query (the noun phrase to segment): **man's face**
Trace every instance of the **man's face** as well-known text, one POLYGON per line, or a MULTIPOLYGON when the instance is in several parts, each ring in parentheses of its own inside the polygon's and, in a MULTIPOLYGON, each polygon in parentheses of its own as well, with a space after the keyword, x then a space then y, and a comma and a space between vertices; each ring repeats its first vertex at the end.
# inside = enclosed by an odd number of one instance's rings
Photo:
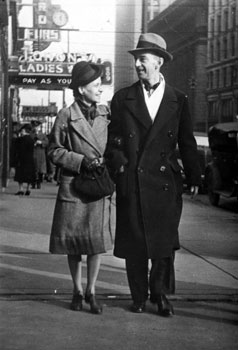
POLYGON ((95 102, 99 103, 100 101, 102 91, 101 84, 101 79, 100 77, 85 86, 78 89, 82 89, 80 92, 82 93, 84 97, 86 102, 91 103, 95 102))
POLYGON ((138 54, 135 58, 135 65, 138 76, 139 79, 142 80, 149 81, 154 75, 159 73, 160 69, 160 63, 159 65, 160 58, 152 54, 148 53, 144 53, 142 54, 138 54))

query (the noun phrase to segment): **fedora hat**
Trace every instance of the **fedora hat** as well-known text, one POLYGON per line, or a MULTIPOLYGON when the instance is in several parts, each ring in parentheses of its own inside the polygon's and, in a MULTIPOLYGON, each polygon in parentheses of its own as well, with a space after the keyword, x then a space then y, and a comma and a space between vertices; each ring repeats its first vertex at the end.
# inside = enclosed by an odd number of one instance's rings
POLYGON ((75 64, 72 70, 72 80, 69 86, 70 89, 76 89, 80 86, 84 86, 95 80, 102 75, 103 70, 101 65, 90 63, 86 61, 80 61, 75 64))
POLYGON ((128 51, 131 54, 135 56, 136 55, 144 53, 150 53, 160 57, 163 57, 166 62, 170 61, 174 58, 173 57, 167 50, 167 45, 165 41, 160 35, 153 33, 146 33, 140 35, 136 49, 128 51))

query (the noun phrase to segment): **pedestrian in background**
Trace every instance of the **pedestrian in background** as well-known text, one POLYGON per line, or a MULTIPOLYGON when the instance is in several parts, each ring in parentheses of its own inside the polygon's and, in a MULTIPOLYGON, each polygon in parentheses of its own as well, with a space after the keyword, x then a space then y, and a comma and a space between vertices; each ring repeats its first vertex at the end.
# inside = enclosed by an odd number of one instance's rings
MULTIPOLYGON (((55 167, 54 165, 50 159, 48 155, 48 148, 49 142, 48 142, 47 146, 45 150, 46 162, 46 173, 45 178, 46 182, 52 182, 53 180, 54 175, 55 171, 55 167)), ((47 134, 47 136, 48 140, 49 140, 49 136, 51 135, 47 134)))
POLYGON ((15 168, 15 172, 14 181, 18 182, 18 187, 19 185, 18 192, 15 194, 20 196, 24 195, 24 183, 26 183, 26 188, 25 195, 29 196, 31 192, 30 191, 30 187, 31 183, 35 181, 35 171, 33 154, 34 148, 34 141, 31 135, 32 128, 30 124, 24 124, 19 130, 20 136, 15 140, 13 153, 15 168))
POLYGON ((33 135, 34 141, 34 152, 35 172, 35 182, 32 187, 35 188, 40 189, 45 175, 46 175, 47 171, 46 156, 46 149, 48 145, 48 139, 46 134, 41 131, 41 125, 37 125, 34 129, 33 135))
POLYGON ((72 71, 72 81, 69 87, 73 90, 75 101, 70 107, 61 109, 57 117, 51 133, 48 153, 53 163, 60 168, 60 174, 58 194, 54 214, 50 242, 50 252, 54 254, 67 254, 69 267, 73 283, 73 295, 71 305, 71 310, 81 311, 83 307, 82 262, 82 255, 87 255, 87 283, 85 293, 85 302, 89 303, 91 312, 97 314, 102 314, 102 307, 96 298, 95 288, 100 266, 101 254, 112 248, 112 237, 110 221, 111 197, 106 197, 93 201, 88 197, 77 192, 74 186, 75 177, 83 171, 93 171, 98 163, 102 162, 107 141, 108 127, 108 110, 106 106, 99 105, 102 90, 101 85, 102 68, 98 65, 82 61, 75 64, 72 71))
POLYGON ((174 260, 175 252, 179 247, 178 229, 182 208, 182 199, 183 185, 181 171, 176 155, 176 148, 178 144, 183 164, 185 174, 194 196, 197 192, 201 181, 196 142, 192 130, 192 122, 189 111, 187 96, 182 92, 168 85, 160 71, 162 64, 172 60, 172 55, 167 51, 165 40, 159 35, 151 33, 141 34, 136 49, 129 51, 134 58, 139 81, 129 87, 121 89, 114 95, 111 105, 111 123, 109 127, 109 141, 108 152, 116 183, 116 209, 117 213, 114 255, 125 259, 129 285, 133 301, 131 311, 139 313, 145 311, 146 303, 150 291, 150 301, 157 305, 158 314, 164 316, 171 316, 174 312, 173 307, 165 295, 175 292, 174 260), (150 274, 148 279, 148 259, 152 260, 150 274))

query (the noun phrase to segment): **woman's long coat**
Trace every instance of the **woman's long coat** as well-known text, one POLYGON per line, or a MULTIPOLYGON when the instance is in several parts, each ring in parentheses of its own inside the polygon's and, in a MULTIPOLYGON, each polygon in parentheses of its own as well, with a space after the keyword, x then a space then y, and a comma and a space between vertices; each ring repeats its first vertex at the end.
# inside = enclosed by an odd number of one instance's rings
POLYGON ((35 171, 33 155, 34 146, 34 142, 33 138, 29 135, 25 135, 17 138, 14 145, 13 155, 14 159, 13 163, 15 167, 15 175, 14 180, 20 183, 29 183, 29 184, 35 181, 35 171))
POLYGON ((60 181, 54 214, 50 242, 50 252, 58 254, 93 254, 105 252, 112 247, 112 234, 110 218, 111 204, 111 197, 106 197, 97 201, 91 201, 85 197, 81 197, 74 189, 73 182, 75 175, 79 174, 83 157, 87 156, 88 158, 103 157, 106 145, 108 132, 108 111, 105 106, 99 106, 97 110, 97 114, 92 127, 85 118, 76 102, 75 102, 68 108, 62 109, 58 115, 51 133, 48 153, 53 163, 61 167, 61 172, 60 181))
POLYGON ((178 143, 187 180, 192 185, 200 185, 200 172, 198 160, 196 143, 192 131, 192 124, 188 108, 187 96, 166 84, 163 98, 153 125, 145 103, 141 85, 138 81, 130 87, 122 89, 115 94, 111 104, 111 123, 109 127, 109 134, 108 155, 111 161, 111 167, 118 170, 123 163, 125 171, 116 175, 117 214, 115 245, 114 255, 123 258, 134 255, 146 248, 149 258, 169 257, 174 250, 179 248, 178 228, 182 209, 182 198, 183 186, 180 166, 176 156, 176 147, 178 143))
POLYGON ((34 155, 35 169, 36 173, 46 174, 47 170, 46 163, 46 149, 48 145, 48 139, 46 135, 46 134, 40 132, 34 136, 34 141, 36 141, 38 140, 42 142, 41 144, 35 144, 34 151, 34 155))

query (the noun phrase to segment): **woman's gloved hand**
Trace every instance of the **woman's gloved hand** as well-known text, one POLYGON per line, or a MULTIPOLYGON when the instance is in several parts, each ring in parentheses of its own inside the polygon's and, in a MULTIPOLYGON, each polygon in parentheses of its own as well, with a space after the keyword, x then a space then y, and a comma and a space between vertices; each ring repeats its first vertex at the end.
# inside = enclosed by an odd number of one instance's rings
POLYGON ((99 167, 101 166, 100 160, 97 158, 92 159, 85 157, 84 157, 81 164, 81 168, 87 170, 87 171, 91 171, 95 170, 99 167))

